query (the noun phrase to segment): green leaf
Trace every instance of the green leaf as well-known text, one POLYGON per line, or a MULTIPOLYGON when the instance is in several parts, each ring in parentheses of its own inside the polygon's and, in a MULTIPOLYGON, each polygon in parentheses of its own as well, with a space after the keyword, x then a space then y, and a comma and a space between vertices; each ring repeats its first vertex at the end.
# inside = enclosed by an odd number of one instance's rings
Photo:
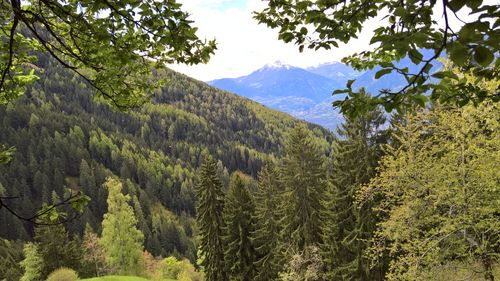
POLYGON ((447 70, 449 71, 443 71, 437 72, 433 74, 432 73, 432 77, 440 79, 446 78, 450 78, 456 80, 460 79, 459 78, 453 71, 447 70))
POLYGON ((348 93, 350 92, 349 89, 339 89, 334 91, 333 91, 332 95, 334 95, 348 93))
POLYGON ((426 96, 421 94, 421 95, 414 96, 413 99, 420 107, 425 107, 425 105, 428 99, 426 96))
POLYGON ((394 12, 394 15, 398 17, 402 17, 403 15, 407 13, 407 11, 402 7, 397 7, 394 12))
POLYGON ((393 103, 386 103, 383 105, 386 112, 390 112, 395 108, 395 104, 393 103))
POLYGON ((85 210, 84 209, 90 201, 91 200, 88 196, 81 194, 78 198, 71 203, 71 207, 76 211, 79 213, 81 213, 85 210))
POLYGON ((469 0, 465 1, 467 6, 473 10, 477 9, 481 4, 482 4, 483 0, 469 0))
POLYGON ((385 68, 387 69, 382 69, 376 72, 375 77, 375 79, 378 79, 383 76, 387 74, 392 72, 392 69, 390 68, 385 68))
POLYGON ((478 46, 475 50, 474 54, 474 58, 478 64, 479 64, 484 67, 485 67, 489 66, 492 61, 493 61, 494 57, 493 53, 487 48, 482 46, 478 46))
POLYGON ((293 40, 294 39, 294 35, 292 33, 288 32, 284 33, 282 33, 279 35, 279 39, 280 39, 287 43, 293 40))
POLYGON ((426 64, 423 70, 424 73, 430 73, 428 72, 432 69, 433 65, 432 63, 427 63, 429 64, 426 64))
POLYGON ((454 12, 456 12, 460 10, 465 5, 466 1, 464 0, 451 0, 453 1, 449 1, 448 6, 454 12))
POLYGON ((58 219, 59 215, 57 211, 54 209, 53 209, 48 213, 48 217, 50 221, 54 222, 58 219))
POLYGON ((468 48, 459 42, 455 41, 450 46, 447 50, 449 54, 449 58, 456 64, 459 66, 463 66, 467 61, 468 56, 469 56, 468 52, 469 48, 468 48))
POLYGON ((482 44, 479 42, 483 41, 484 37, 484 32, 486 32, 489 28, 489 23, 473 22, 472 23, 468 23, 464 25, 458 33, 459 37, 459 40, 465 44, 472 42, 482 44))
POLYGON ((423 56, 420 52, 415 49, 411 49, 409 52, 409 57, 414 64, 418 64, 422 62, 423 56))

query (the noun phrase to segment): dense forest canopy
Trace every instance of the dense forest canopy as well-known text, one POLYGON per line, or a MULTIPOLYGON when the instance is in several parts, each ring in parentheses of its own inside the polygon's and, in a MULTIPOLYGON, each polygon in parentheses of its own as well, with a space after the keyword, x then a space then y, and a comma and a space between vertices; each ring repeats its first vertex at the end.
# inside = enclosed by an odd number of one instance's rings
MULTIPOLYGON (((45 204, 55 204, 71 191, 81 191, 91 199, 82 216, 65 225, 70 234, 82 235, 87 224, 100 233, 102 220, 107 208, 107 189, 102 187, 107 177, 113 175, 119 177, 123 183, 123 190, 129 195, 139 227, 145 237, 144 244, 146 249, 155 256, 175 253, 195 261, 196 251, 194 244, 196 232, 194 221, 196 196, 194 191, 204 150, 216 159, 217 171, 223 182, 228 183, 230 173, 237 170, 256 178, 264 162, 271 161, 283 155, 283 140, 288 130, 301 122, 286 114, 268 109, 256 103, 229 93, 220 91, 182 75, 166 69, 155 75, 169 79, 169 85, 154 93, 153 102, 127 113, 116 111, 101 99, 92 97, 93 90, 82 79, 47 56, 41 56, 39 62, 45 73, 27 91, 24 97, 0 109, 0 142, 17 149, 9 165, 0 165, 0 196, 20 196, 4 203, 23 216, 30 216, 45 204)), ((0 237, 11 240, 30 240, 33 234, 33 226, 1 210, 1 224, 10 226, 0 228, 0 237)), ((318 126, 307 125, 325 154, 329 153, 333 134, 318 126)))

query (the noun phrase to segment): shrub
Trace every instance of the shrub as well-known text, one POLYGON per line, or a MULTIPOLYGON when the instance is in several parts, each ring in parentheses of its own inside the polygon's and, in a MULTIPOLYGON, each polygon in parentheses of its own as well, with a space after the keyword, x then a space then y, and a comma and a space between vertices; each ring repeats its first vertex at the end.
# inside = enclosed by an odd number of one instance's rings
POLYGON ((176 278, 176 277, 179 272, 179 267, 178 269, 177 265, 179 262, 175 257, 171 256, 166 258, 160 263, 160 269, 163 275, 163 278, 176 278))
POLYGON ((181 260, 177 260, 175 257, 171 256, 166 258, 162 260, 158 269, 157 273, 162 272, 152 280, 159 280, 158 277, 172 279, 176 279, 180 281, 200 281, 204 280, 202 273, 195 270, 194 266, 191 264, 189 260, 185 259, 181 260))
POLYGON ((47 281, 74 281, 78 280, 78 274, 73 270, 69 268, 65 268, 63 267, 58 269, 57 269, 51 273, 48 277, 47 281))
POLYGON ((181 268, 179 273, 177 274, 176 279, 179 281, 203 281, 204 279, 203 274, 200 272, 196 271, 194 267, 189 261, 185 260, 182 267, 181 268))

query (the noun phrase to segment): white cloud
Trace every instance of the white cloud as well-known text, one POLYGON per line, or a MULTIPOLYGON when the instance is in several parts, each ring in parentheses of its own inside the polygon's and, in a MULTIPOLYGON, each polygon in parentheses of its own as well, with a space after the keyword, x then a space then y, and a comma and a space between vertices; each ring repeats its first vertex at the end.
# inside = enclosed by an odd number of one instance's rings
POLYGON ((172 68, 200 80, 206 81, 218 78, 243 76, 268 63, 279 60, 292 65, 304 67, 326 62, 338 61, 343 57, 354 52, 358 52, 367 48, 371 32, 364 32, 358 40, 349 43, 348 47, 340 46, 340 48, 328 51, 317 51, 305 50, 302 54, 294 44, 286 44, 278 40, 278 32, 263 25, 259 25, 252 17, 252 11, 261 10, 266 3, 259 0, 246 0, 246 4, 241 2, 237 5, 227 3, 235 1, 223 0, 182 0, 184 7, 190 14, 199 30, 199 35, 203 38, 211 39, 215 38, 218 44, 218 48, 208 64, 195 66, 173 65, 172 68))
MULTIPOLYGON (((172 68, 194 78, 205 81, 227 77, 237 77, 246 75, 264 65, 278 60, 291 65, 305 67, 327 62, 338 61, 347 55, 365 50, 370 47, 369 43, 373 30, 378 27, 381 17, 370 20, 365 24, 367 28, 359 35, 359 39, 353 40, 347 45, 341 45, 337 48, 328 51, 322 50, 317 51, 305 50, 301 54, 295 45, 284 43, 277 39, 278 35, 277 30, 273 30, 264 25, 259 25, 252 17, 252 12, 261 10, 267 5, 265 1, 257 0, 180 0, 184 7, 191 15, 191 19, 195 21, 195 26, 199 27, 198 35, 204 38, 217 40, 218 48, 208 64, 192 66, 180 65, 173 65, 172 68)), ((433 15, 439 26, 443 26, 442 8, 439 4, 435 6, 433 15)), ((449 15, 450 23, 454 30, 458 30, 463 23, 456 19, 454 15, 449 15)), ((462 20, 469 21, 477 17, 469 15, 467 9, 463 9, 458 15, 462 20)), ((496 1, 494 0, 487 0, 485 4, 496 1)))

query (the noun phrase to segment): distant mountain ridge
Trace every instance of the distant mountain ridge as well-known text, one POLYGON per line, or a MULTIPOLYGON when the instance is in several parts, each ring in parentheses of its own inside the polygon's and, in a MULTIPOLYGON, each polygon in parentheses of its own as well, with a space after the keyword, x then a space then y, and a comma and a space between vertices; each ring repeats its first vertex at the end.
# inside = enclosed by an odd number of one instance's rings
POLYGON ((213 86, 248 98, 263 104, 274 109, 288 113, 294 116, 323 126, 332 129, 338 123, 339 117, 331 108, 331 101, 333 101, 331 95, 332 90, 343 86, 347 80, 339 77, 335 79, 320 74, 324 69, 317 68, 317 73, 312 71, 298 67, 292 66, 278 61, 274 63, 266 65, 248 75, 236 78, 225 78, 206 82, 213 86))
POLYGON ((305 69, 285 64, 278 61, 272 64, 268 64, 246 76, 235 78, 227 78, 211 81, 208 83, 222 89, 235 92, 240 95, 253 99, 260 99, 286 97, 298 97, 317 102, 324 100, 330 94, 332 87, 337 86, 334 80, 327 77, 312 72, 305 69))
POLYGON ((337 83, 341 83, 346 84, 347 80, 356 78, 362 74, 362 72, 357 71, 351 67, 339 62, 329 62, 331 63, 326 63, 311 67, 305 69, 311 72, 331 79, 337 82, 337 83))
MULTIPOLYGON (((339 62, 327 63, 312 67, 304 68, 292 66, 279 61, 266 65, 248 75, 235 78, 226 78, 209 81, 207 83, 217 88, 238 94, 263 104, 271 108, 288 113, 298 118, 317 124, 334 131, 337 125, 341 123, 342 117, 338 111, 332 108, 331 103, 336 99, 343 98, 339 96, 332 97, 331 93, 335 90, 344 88, 348 80, 357 79, 353 86, 356 90, 363 87, 370 93, 376 93, 382 89, 398 90, 407 83, 403 76, 393 73, 386 75, 379 79, 373 78, 380 67, 365 71, 356 71, 351 67, 339 62)), ((414 65, 407 57, 395 64, 401 67, 408 67, 410 71, 415 71, 418 66, 414 65)), ((432 71, 436 70, 443 66, 437 62, 432 71)), ((429 57, 430 51, 422 51, 425 57, 429 57)))

